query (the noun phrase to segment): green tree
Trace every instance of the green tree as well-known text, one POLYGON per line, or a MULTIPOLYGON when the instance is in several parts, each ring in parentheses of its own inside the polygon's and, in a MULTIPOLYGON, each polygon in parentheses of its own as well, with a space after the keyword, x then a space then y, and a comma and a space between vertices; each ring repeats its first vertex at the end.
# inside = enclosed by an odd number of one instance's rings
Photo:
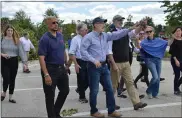
POLYGON ((181 26, 182 24, 182 1, 176 2, 178 3, 170 4, 172 3, 168 0, 166 1, 162 1, 163 5, 161 5, 161 7, 165 7, 167 9, 163 11, 165 12, 163 13, 167 14, 165 21, 167 21, 166 24, 170 26, 181 26))
POLYGON ((131 15, 130 14, 127 18, 127 20, 124 24, 124 27, 127 28, 132 27, 134 25, 134 21, 133 23, 132 20, 133 16, 131 15))
POLYGON ((63 25, 63 29, 62 33, 63 31, 64 40, 66 41, 71 38, 71 33, 76 33, 76 24, 70 23, 69 24, 65 24, 63 25))
POLYGON ((1 34, 3 32, 6 25, 10 23, 10 19, 7 17, 2 17, 1 20, 1 34))
POLYGON ((15 25, 14 26, 17 28, 18 27, 24 28, 22 29, 27 29, 27 28, 34 31, 36 30, 33 23, 31 21, 30 17, 26 15, 26 14, 23 10, 19 10, 19 11, 15 13, 14 17, 11 23, 15 25))

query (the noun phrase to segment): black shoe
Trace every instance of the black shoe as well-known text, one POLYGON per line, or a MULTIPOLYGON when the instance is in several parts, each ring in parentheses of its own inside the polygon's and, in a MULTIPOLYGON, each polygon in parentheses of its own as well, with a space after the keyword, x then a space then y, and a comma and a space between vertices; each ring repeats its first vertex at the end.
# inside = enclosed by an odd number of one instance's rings
POLYGON ((74 90, 78 93, 79 93, 78 88, 77 88, 74 90))
POLYGON ((59 115, 57 115, 56 118, 64 118, 59 115))
POLYGON ((15 103, 17 102, 13 99, 12 99, 10 100, 9 101, 9 102, 14 103, 15 103))
POLYGON ((126 88, 123 88, 122 92, 126 91, 126 88))
POLYGON ((123 94, 121 94, 116 97, 127 98, 127 96, 123 94))
POLYGON ((142 99, 146 96, 143 94, 138 96, 140 97, 138 98, 142 99))
POLYGON ((141 79, 141 82, 146 82, 145 79, 141 79))
POLYGON ((85 97, 85 99, 79 99, 79 102, 84 103, 88 103, 88 101, 85 97))
POLYGON ((120 108, 120 106, 116 105, 115 106, 115 110, 119 110, 120 108))
POLYGON ((134 106, 134 110, 138 110, 139 108, 143 108, 147 106, 147 104, 145 103, 140 102, 135 105, 134 106))
POLYGON ((5 98, 5 96, 1 96, 1 100, 2 102, 5 98))
POLYGON ((181 96, 182 94, 182 92, 180 91, 175 91, 174 94, 178 96, 181 96))
POLYGON ((164 81, 166 79, 164 78, 160 78, 160 81, 164 81))
POLYGON ((25 73, 30 73, 31 72, 28 68, 27 70, 22 71, 25 73))
POLYGON ((134 83, 135 88, 138 89, 137 85, 138 84, 134 83))
POLYGON ((103 91, 106 91, 105 87, 104 89, 103 87, 103 91))

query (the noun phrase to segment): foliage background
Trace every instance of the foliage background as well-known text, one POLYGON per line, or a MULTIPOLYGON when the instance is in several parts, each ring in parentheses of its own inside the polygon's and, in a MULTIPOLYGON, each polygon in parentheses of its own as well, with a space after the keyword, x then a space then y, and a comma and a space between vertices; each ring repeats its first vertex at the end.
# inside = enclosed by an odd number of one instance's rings
MULTIPOLYGON (((38 42, 41 37, 47 30, 47 28, 43 21, 40 23, 33 23, 30 18, 31 17, 27 15, 25 11, 21 10, 17 12, 14 15, 13 19, 10 19, 6 17, 2 17, 1 20, 1 36, 3 36, 4 27, 8 24, 12 24, 18 32, 20 36, 21 37, 23 33, 27 32, 29 34, 29 38, 32 42, 37 50, 38 46, 38 42)), ((162 24, 155 25, 152 18, 149 16, 147 16, 143 17, 148 19, 148 24, 154 27, 155 29, 155 36, 160 36, 159 32, 163 32, 165 33, 163 37, 165 37, 170 38, 172 30, 177 26, 182 26, 182 1, 173 4, 172 5, 170 1, 162 1, 163 5, 160 7, 164 7, 167 9, 163 12, 167 14, 166 19, 166 25, 164 26, 160 25, 162 24)), ((59 20, 59 27, 64 37, 65 42, 67 43, 67 40, 71 38, 70 35, 71 33, 75 33, 76 23, 81 22, 83 22, 87 24, 89 31, 92 31, 92 19, 86 19, 83 21, 76 21, 72 20, 71 23, 65 24, 64 25, 64 20, 61 20, 58 16, 57 12, 52 8, 50 8, 46 10, 44 14, 42 14, 44 18, 48 16, 56 16, 59 20)), ((135 23, 131 21, 133 17, 131 14, 126 18, 126 22, 124 23, 124 27, 130 27, 135 23)), ((33 60, 38 58, 38 56, 31 51, 30 54, 30 60, 33 60)), ((109 29, 110 23, 109 25, 107 22, 105 31, 109 31, 109 29)), ((166 56, 168 57, 170 56, 167 51, 166 56)))

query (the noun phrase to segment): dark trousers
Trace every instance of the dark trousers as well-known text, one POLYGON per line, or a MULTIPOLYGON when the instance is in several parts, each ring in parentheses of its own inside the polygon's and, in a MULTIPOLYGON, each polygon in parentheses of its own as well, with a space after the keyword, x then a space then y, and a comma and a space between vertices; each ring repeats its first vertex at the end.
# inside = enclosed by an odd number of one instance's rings
POLYGON ((45 99, 46 105, 47 110, 48 118, 56 118, 56 116, 59 116, 61 110, 66 99, 69 92, 69 82, 67 73, 64 66, 63 65, 59 65, 47 64, 46 66, 49 74, 52 80, 52 85, 50 86, 45 84, 45 80, 43 76, 44 76, 43 72, 41 70, 42 79, 43 83, 43 87, 45 95, 45 99), (59 91, 56 102, 54 104, 55 91, 56 85, 59 91))
POLYGON ((177 67, 173 58, 171 58, 171 64, 175 75, 174 80, 174 91, 180 91, 179 87, 182 83, 182 75, 180 78, 180 70, 182 73, 182 62, 180 62, 180 67, 177 67))
POLYGON ((129 51, 129 60, 130 66, 132 64, 133 58, 133 52, 129 51))
POLYGON ((77 83, 79 94, 79 99, 85 99, 86 98, 85 95, 85 91, 87 90, 88 86, 88 75, 87 66, 87 62, 80 59, 77 59, 78 66, 79 64, 81 68, 79 69, 79 73, 77 73, 77 83))
POLYGON ((98 110, 96 106, 97 106, 97 96, 99 89, 99 85, 100 79, 103 79, 103 83, 104 87, 106 90, 106 102, 108 110, 109 115, 110 114, 114 112, 115 110, 115 102, 113 90, 111 79, 110 73, 106 64, 103 64, 100 68, 96 68, 96 67, 93 63, 89 62, 88 63, 88 69, 89 83, 90 93, 89 98, 91 110, 91 114, 93 114, 97 112, 98 112, 98 110))
POLYGON ((3 57, 1 57, 1 72, 3 80, 3 91, 6 92, 9 86, 9 94, 13 94, 14 93, 15 83, 15 79, 17 74, 18 68, 18 57, 12 57, 9 59, 7 59, 3 57))
POLYGON ((134 81, 135 85, 137 83, 139 79, 140 79, 144 76, 145 81, 147 86, 149 86, 148 72, 148 68, 146 64, 139 64, 141 65, 141 69, 142 69, 140 74, 138 75, 134 81))

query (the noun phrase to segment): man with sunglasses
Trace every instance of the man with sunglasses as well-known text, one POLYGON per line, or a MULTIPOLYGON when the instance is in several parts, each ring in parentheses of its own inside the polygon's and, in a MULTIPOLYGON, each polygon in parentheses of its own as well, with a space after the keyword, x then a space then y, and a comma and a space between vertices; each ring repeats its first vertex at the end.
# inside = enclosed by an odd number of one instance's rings
POLYGON ((80 49, 82 58, 88 61, 88 69, 89 83, 90 93, 89 98, 91 110, 91 116, 98 117, 104 117, 104 114, 99 113, 97 107, 97 96, 99 89, 99 85, 100 79, 103 79, 103 83, 104 87, 106 90, 106 102, 108 110, 108 116, 111 117, 120 117, 121 115, 120 113, 115 110, 115 102, 112 85, 110 77, 110 73, 108 69, 108 67, 106 63, 106 56, 108 53, 108 41, 111 40, 118 40, 123 37, 127 35, 130 30, 128 29, 124 29, 120 31, 114 32, 111 33, 111 32, 106 33, 104 32, 105 28, 105 23, 108 21, 105 19, 103 19, 99 17, 98 17, 93 20, 93 31, 84 36, 83 40, 82 40, 80 49))
POLYGON ((41 72, 43 85, 43 89, 45 94, 45 99, 48 117, 49 118, 61 118, 60 114, 60 110, 61 110, 69 92, 69 84, 67 72, 65 68, 64 64, 67 65, 67 56, 65 51, 65 47, 62 34, 58 32, 58 22, 57 18, 53 16, 48 16, 45 20, 48 30, 41 38, 39 42, 38 52, 39 56, 39 60, 41 68, 41 72), (54 104, 55 90, 56 86, 58 88, 59 92, 55 103, 54 104))
MULTIPOLYGON (((119 40, 111 41, 107 42, 109 43, 109 59, 111 62, 111 77, 113 88, 114 93, 115 93, 118 87, 118 84, 120 81, 122 75, 122 79, 123 79, 126 86, 126 90, 127 90, 134 107, 134 110, 138 110, 139 108, 143 108, 147 106, 147 104, 145 103, 140 102, 139 94, 134 86, 134 83, 132 78, 131 67, 129 61, 129 47, 130 39, 135 37, 140 31, 144 29, 146 24, 145 24, 143 20, 139 25, 134 26, 135 28, 135 29, 131 31, 126 35, 119 40)), ((115 29, 114 27, 113 32, 121 31, 123 30, 121 26, 122 26, 123 20, 125 18, 121 17, 123 16, 117 15, 113 17, 113 24, 115 25, 115 29)))
POLYGON ((88 103, 88 101, 85 96, 85 91, 87 90, 88 86, 88 82, 87 65, 87 61, 85 61, 82 57, 80 53, 80 48, 81 42, 83 39, 83 38, 87 33, 88 32, 87 25, 83 23, 79 23, 79 25, 78 23, 76 27, 77 35, 74 37, 73 37, 69 52, 69 57, 68 66, 71 66, 72 61, 73 61, 75 66, 75 70, 77 74, 77 88, 78 86, 77 90, 79 94, 79 101, 82 103, 88 103))

